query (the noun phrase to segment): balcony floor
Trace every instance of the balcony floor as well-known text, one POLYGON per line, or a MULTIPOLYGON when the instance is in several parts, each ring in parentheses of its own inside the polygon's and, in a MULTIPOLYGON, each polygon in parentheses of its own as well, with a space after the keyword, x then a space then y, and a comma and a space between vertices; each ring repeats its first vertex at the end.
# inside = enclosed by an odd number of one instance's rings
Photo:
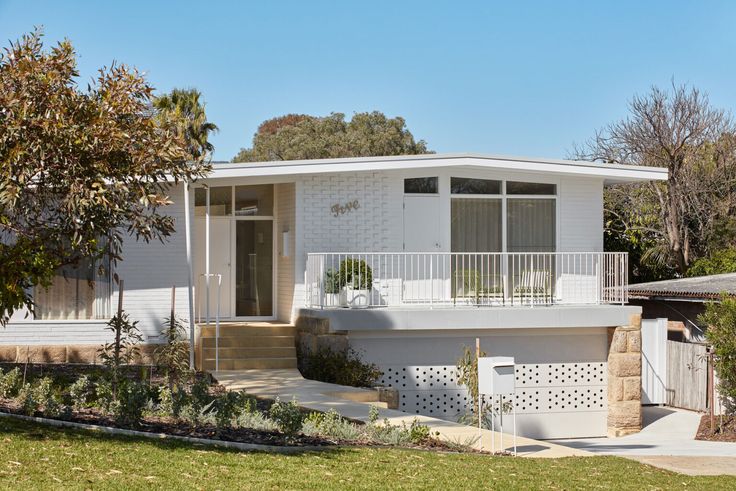
POLYGON ((302 308, 298 315, 330 319, 331 331, 384 331, 388 330, 407 331, 417 330, 539 328, 570 328, 613 327, 628 324, 631 315, 641 313, 641 307, 630 305, 589 305, 511 306, 451 307, 420 305, 408 307, 343 308, 325 309, 302 308))

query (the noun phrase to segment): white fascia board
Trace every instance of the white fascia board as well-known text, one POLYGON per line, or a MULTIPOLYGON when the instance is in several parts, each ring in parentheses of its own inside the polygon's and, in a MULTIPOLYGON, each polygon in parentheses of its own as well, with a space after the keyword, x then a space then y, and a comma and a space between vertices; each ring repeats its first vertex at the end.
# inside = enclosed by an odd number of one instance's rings
POLYGON ((206 179, 219 179, 245 177, 274 176, 291 176, 312 174, 379 171, 468 166, 472 167, 557 174, 574 176, 603 177, 607 183, 618 183, 667 179, 667 170, 660 168, 632 166, 586 162, 543 160, 545 161, 469 156, 445 156, 430 155, 426 156, 393 157, 389 158, 384 157, 360 159, 341 159, 255 163, 257 164, 225 164, 215 165, 214 170, 206 179))

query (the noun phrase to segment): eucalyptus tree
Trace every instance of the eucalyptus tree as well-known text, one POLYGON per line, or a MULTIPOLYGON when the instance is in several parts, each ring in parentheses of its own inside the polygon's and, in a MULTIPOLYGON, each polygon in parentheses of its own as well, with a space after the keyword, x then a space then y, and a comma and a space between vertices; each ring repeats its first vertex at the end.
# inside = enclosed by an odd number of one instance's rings
POLYGON ((33 309, 32 286, 48 286, 59 267, 78 264, 83 258, 107 258, 113 263, 122 259, 122 241, 129 236, 145 241, 164 240, 174 231, 174 219, 163 211, 172 202, 168 195, 172 184, 202 176, 210 169, 207 162, 179 130, 181 123, 173 119, 159 119, 151 105, 153 89, 138 71, 125 65, 114 64, 100 69, 95 79, 83 89, 79 87, 75 52, 70 42, 65 40, 50 49, 44 49, 41 32, 35 31, 8 45, 0 57, 0 276, 0 324, 5 324, 14 311, 24 306, 33 309))

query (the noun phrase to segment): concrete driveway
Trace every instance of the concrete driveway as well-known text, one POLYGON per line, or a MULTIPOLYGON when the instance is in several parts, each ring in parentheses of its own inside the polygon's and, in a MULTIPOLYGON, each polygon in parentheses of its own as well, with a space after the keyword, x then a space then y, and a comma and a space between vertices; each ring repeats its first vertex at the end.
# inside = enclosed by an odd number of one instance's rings
POLYGON ((622 456, 667 469, 688 474, 707 475, 736 474, 736 443, 699 441, 694 440, 701 414, 684 410, 662 407, 645 407, 643 413, 645 426, 640 433, 618 438, 594 438, 588 439, 554 440, 555 443, 597 454, 622 456))

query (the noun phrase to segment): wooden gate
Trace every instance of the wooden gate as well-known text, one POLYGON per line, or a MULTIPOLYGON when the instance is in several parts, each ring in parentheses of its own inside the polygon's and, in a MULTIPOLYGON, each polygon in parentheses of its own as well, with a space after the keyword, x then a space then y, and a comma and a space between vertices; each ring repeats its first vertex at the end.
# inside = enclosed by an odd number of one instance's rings
POLYGON ((707 411, 707 369, 706 346, 697 344, 676 342, 667 340, 667 405, 692 410, 707 411))

